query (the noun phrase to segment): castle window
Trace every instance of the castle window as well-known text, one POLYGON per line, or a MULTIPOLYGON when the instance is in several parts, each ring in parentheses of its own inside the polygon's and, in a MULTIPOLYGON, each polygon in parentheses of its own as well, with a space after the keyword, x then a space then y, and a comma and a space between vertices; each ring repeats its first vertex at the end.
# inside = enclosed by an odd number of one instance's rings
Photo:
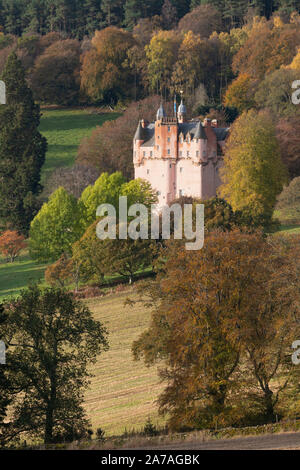
POLYGON ((183 167, 180 167, 180 173, 184 172, 183 171, 183 167))
POLYGON ((203 156, 206 156, 206 152, 207 151, 203 150, 203 156))
POLYGON ((169 133, 171 129, 169 125, 168 127, 168 131, 169 133))
POLYGON ((161 192, 159 191, 157 191, 157 196, 160 196, 161 194, 161 192))
POLYGON ((169 167, 172 168, 172 164, 170 164, 169 167))
POLYGON ((179 156, 182 157, 182 151, 179 151, 179 156))
POLYGON ((153 155, 153 152, 151 150, 150 152, 150 157, 154 156, 153 155))
POLYGON ((168 137, 168 143, 170 143, 170 137, 168 137))
POLYGON ((143 152, 143 156, 145 157, 146 156, 146 152, 144 150, 143 152))
POLYGON ((148 168, 147 170, 147 174, 149 175, 150 174, 150 170, 148 168))
POLYGON ((196 156, 199 157, 199 151, 196 151, 196 156))
POLYGON ((157 150, 159 150, 159 145, 157 145, 157 150))
POLYGON ((187 151, 187 157, 189 157, 189 151, 187 151))
POLYGON ((168 155, 170 155, 170 149, 168 149, 168 155))

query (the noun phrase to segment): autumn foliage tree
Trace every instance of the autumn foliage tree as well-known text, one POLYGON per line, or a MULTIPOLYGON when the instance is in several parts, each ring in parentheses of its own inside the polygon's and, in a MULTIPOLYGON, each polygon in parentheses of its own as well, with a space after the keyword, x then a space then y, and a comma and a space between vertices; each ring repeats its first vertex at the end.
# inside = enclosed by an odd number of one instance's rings
POLYGON ((202 38, 208 38, 215 31, 219 31, 221 27, 221 16, 219 12, 211 5, 207 4, 202 4, 195 8, 190 12, 185 15, 179 22, 178 27, 178 31, 186 33, 190 31, 198 35, 202 38))
POLYGON ((15 231, 10 230, 6 230, 1 234, 0 239, 0 251, 6 258, 10 260, 10 262, 14 262, 17 256, 19 255, 20 251, 26 248, 27 244, 24 236, 15 231))
POLYGON ((297 46, 300 44, 300 32, 297 23, 283 23, 278 16, 268 22, 263 18, 256 18, 254 22, 248 38, 244 45, 238 51, 233 60, 233 68, 234 72, 247 73, 254 79, 262 79, 266 73, 270 73, 284 65, 289 65, 295 55, 297 46))
POLYGON ((73 267, 72 264, 72 260, 63 254, 56 262, 48 266, 45 271, 45 281, 49 284, 54 287, 58 287, 63 288, 72 282, 72 271, 73 267))
POLYGON ((67 39, 58 41, 48 47, 36 60, 33 71, 31 75, 31 85, 36 99, 45 103, 68 105, 73 104, 78 102, 80 85, 80 42, 74 39, 67 39))
POLYGON ((77 163, 97 168, 99 174, 104 172, 113 173, 120 170, 126 179, 132 179, 134 175, 133 160, 133 139, 139 120, 143 118, 151 122, 155 116, 155 112, 158 108, 160 104, 160 97, 155 95, 134 103, 130 104, 122 116, 113 121, 105 122, 101 127, 97 127, 92 133, 90 137, 83 139, 80 145, 78 152, 77 163))
POLYGON ((221 171, 222 184, 217 192, 230 203, 234 211, 243 211, 248 214, 260 224, 266 225, 270 223, 277 196, 281 191, 284 184, 287 180, 287 171, 281 159, 279 146, 276 137, 274 124, 269 114, 265 112, 257 113, 252 109, 248 113, 244 113, 237 119, 232 127, 225 150, 224 165, 221 171))
POLYGON ((92 41, 92 48, 84 55, 81 73, 81 88, 84 93, 94 101, 114 102, 121 98, 129 97, 132 92, 133 86, 132 72, 126 61, 128 51, 134 44, 134 40, 132 34, 124 30, 112 26, 100 31, 96 31, 92 41))
MULTIPOLYGON (((203 248, 196 252, 186 251, 184 247, 172 242, 163 250, 157 266, 158 274, 156 280, 142 285, 140 291, 143 300, 152 307, 152 318, 150 326, 133 345, 133 352, 136 359, 143 358, 147 365, 157 362, 164 365, 160 370, 160 375, 166 386, 159 399, 160 412, 168 415, 171 429, 204 428, 239 423, 248 418, 248 405, 254 417, 272 421, 283 403, 282 394, 293 388, 292 374, 297 372, 287 359, 292 341, 299 329, 297 320, 299 313, 295 300, 299 294, 296 263, 292 261, 293 242, 288 248, 284 244, 279 246, 265 239, 261 233, 248 233, 237 229, 229 232, 216 230, 207 234, 203 248), (289 281, 297 282, 296 294, 286 285, 285 276, 289 272, 289 281)), ((296 256, 299 261, 299 249, 296 256)))
POLYGON ((224 105, 237 108, 240 113, 248 110, 255 106, 255 101, 253 95, 255 88, 255 84, 251 78, 248 74, 244 73, 239 75, 229 86, 226 92, 224 99, 224 105))
POLYGON ((282 159, 288 169, 290 176, 293 177, 300 176, 300 137, 298 132, 295 132, 295 130, 300 128, 300 114, 298 113, 297 115, 284 118, 285 117, 281 117, 278 122, 276 128, 276 133, 280 148, 282 159))

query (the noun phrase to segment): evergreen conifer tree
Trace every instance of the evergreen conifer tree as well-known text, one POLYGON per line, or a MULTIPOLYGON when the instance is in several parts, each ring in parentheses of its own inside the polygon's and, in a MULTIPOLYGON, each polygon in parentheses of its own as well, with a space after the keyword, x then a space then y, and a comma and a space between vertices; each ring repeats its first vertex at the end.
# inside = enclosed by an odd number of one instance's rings
POLYGON ((12 53, 8 59, 1 78, 6 83, 7 104, 0 107, 0 220, 3 225, 7 225, 21 232, 26 233, 32 220, 38 209, 37 197, 41 190, 40 179, 41 169, 44 163, 47 146, 46 140, 40 133, 38 129, 40 121, 40 107, 34 103, 31 91, 26 82, 24 69, 16 54, 12 53))

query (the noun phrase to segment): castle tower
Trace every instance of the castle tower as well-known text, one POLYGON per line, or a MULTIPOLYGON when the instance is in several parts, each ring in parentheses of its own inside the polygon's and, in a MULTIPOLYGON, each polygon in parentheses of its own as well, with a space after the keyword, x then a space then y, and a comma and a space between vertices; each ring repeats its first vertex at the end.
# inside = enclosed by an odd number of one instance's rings
POLYGON ((177 115, 179 124, 180 123, 182 123, 186 121, 186 116, 187 110, 186 112, 186 107, 183 102, 183 99, 181 99, 181 102, 179 106, 177 115))

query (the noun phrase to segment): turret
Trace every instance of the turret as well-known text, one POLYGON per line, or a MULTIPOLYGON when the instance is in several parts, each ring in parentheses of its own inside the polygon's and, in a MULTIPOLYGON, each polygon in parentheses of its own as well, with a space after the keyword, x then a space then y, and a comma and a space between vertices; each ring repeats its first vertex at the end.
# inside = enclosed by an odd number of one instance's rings
POLYGON ((166 115, 162 102, 156 114, 156 120, 161 120, 166 117, 166 115))
POLYGON ((178 109, 178 113, 177 114, 179 123, 181 123, 185 122, 186 118, 186 106, 184 104, 182 99, 181 98, 181 102, 178 109))

